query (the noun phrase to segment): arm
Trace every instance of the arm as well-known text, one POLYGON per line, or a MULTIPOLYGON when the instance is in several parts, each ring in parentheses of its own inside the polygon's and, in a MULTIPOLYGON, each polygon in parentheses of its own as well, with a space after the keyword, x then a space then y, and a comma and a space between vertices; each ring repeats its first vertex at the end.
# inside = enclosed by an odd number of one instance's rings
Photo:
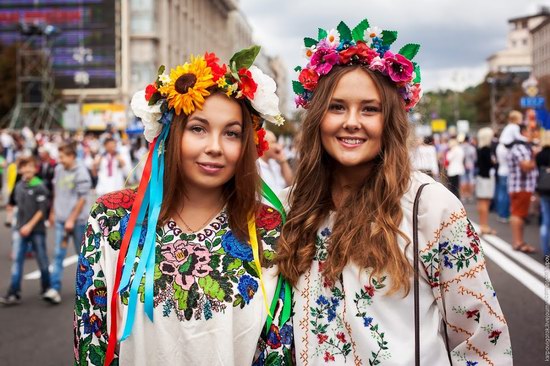
POLYGON ((284 161, 278 161, 281 168, 281 173, 287 185, 289 186, 292 184, 293 180, 293 173, 287 159, 282 160, 284 161))
MULTIPOLYGON (((464 364, 468 361, 481 364, 512 365, 511 342, 506 320, 504 317, 487 272, 486 265, 479 238, 467 217, 466 212, 459 200, 443 191, 442 187, 434 185, 430 193, 422 196, 426 220, 432 220, 439 223, 437 230, 432 227, 424 232, 437 233, 436 240, 430 242, 432 246, 424 249, 421 257, 440 312, 447 325, 449 349, 454 364, 464 364), (437 196, 440 203, 434 205, 437 196)), ((430 226, 425 221, 422 226, 430 226)))
POLYGON ((91 188, 91 179, 87 171, 80 169, 78 174, 75 180, 75 187, 77 194, 79 198, 72 210, 65 224, 65 229, 68 233, 73 230, 76 222, 82 211, 82 210, 86 203, 86 199, 89 192, 91 188))
POLYGON ((76 298, 74 310, 74 349, 75 365, 103 366, 103 361, 107 350, 108 332, 107 314, 108 310, 107 283, 103 270, 105 265, 101 243, 103 238, 99 225, 93 213, 94 208, 89 219, 78 261, 76 279, 76 298))
POLYGON ((536 165, 534 160, 523 160, 519 162, 519 165, 522 172, 527 173, 531 171, 536 168, 536 165))
POLYGON ((48 190, 43 186, 36 189, 36 198, 35 198, 38 209, 29 221, 22 226, 19 231, 22 236, 26 237, 32 232, 34 228, 39 222, 47 217, 48 209, 48 190))
POLYGON ((28 222, 21 227, 19 231, 22 236, 25 237, 29 235, 32 231, 38 222, 44 218, 44 213, 40 210, 38 210, 28 222))

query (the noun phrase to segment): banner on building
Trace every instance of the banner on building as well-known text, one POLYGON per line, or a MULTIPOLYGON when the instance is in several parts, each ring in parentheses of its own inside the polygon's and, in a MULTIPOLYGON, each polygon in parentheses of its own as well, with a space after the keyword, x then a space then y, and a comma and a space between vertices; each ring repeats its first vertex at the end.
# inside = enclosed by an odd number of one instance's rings
POLYGON ((446 131, 447 127, 447 123, 445 119, 433 119, 431 122, 432 131, 435 133, 442 132, 446 131))
POLYGON ((84 124, 84 128, 88 130, 105 130, 108 126, 118 130, 125 129, 127 124, 126 106, 122 104, 96 103, 91 103, 89 104, 83 104, 82 107, 81 112, 84 124))

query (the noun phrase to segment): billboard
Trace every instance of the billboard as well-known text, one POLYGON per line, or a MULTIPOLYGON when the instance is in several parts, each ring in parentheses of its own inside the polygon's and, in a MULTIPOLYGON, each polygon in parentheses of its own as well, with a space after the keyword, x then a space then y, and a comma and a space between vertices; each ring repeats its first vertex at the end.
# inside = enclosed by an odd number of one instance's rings
POLYGON ((126 114, 126 106, 122 104, 100 103, 91 103, 87 104, 82 104, 81 113, 83 120, 83 127, 87 130, 104 130, 109 126, 119 130, 126 128, 127 121, 126 114))
POLYGON ((59 30, 57 35, 52 36, 53 43, 51 51, 52 57, 52 66, 55 79, 55 85, 57 89, 88 88, 117 88, 116 68, 117 46, 115 24, 116 11, 115 0, 45 0, 41 1, 31 0, 1 0, 0 5, 0 42, 4 44, 11 44, 23 41, 25 36, 20 33, 20 24, 33 24, 42 27, 50 24, 59 30))

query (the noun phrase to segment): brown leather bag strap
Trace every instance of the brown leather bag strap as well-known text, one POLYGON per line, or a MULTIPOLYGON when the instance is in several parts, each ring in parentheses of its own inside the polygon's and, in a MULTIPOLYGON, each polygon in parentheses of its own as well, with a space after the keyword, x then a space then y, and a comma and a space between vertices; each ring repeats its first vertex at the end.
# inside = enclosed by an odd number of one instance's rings
POLYGON ((414 271, 414 312, 415 334, 415 366, 420 366, 420 326, 419 303, 419 271, 418 226, 418 215, 419 199, 423 188, 429 183, 424 183, 419 188, 416 194, 413 206, 413 247, 414 265, 413 263, 414 271))

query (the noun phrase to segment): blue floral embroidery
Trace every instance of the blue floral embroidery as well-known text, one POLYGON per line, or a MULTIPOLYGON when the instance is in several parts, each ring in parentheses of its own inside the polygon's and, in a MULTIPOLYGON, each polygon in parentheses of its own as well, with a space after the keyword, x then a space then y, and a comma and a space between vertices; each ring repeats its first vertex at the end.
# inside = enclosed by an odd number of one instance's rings
POLYGON ((252 261, 253 257, 252 248, 248 245, 242 243, 234 236, 232 232, 229 231, 222 236, 222 246, 225 252, 236 258, 248 261, 252 261))
POLYGON ((291 344, 293 340, 293 329, 292 325, 287 323, 280 330, 280 332, 281 342, 286 345, 291 345, 291 344))
POLYGON ((329 228, 325 228, 321 233, 321 235, 326 237, 327 236, 331 235, 331 232, 329 228))
POLYGON ((76 288, 76 292, 80 297, 85 297, 88 289, 93 283, 92 277, 94 273, 93 269, 92 269, 88 260, 85 256, 81 255, 80 254, 77 269, 76 288))
POLYGON ((372 317, 367 317, 363 318, 364 322, 364 326, 366 327, 370 327, 371 323, 372 323, 373 319, 372 317))
POLYGON ((449 257, 445 255, 444 258, 444 266, 449 268, 451 269, 453 268, 453 264, 449 259, 449 257))
POLYGON ((251 276, 247 275, 243 275, 240 280, 238 286, 238 290, 239 292, 242 296, 246 304, 248 304, 253 297, 256 292, 258 288, 258 284, 251 276))

